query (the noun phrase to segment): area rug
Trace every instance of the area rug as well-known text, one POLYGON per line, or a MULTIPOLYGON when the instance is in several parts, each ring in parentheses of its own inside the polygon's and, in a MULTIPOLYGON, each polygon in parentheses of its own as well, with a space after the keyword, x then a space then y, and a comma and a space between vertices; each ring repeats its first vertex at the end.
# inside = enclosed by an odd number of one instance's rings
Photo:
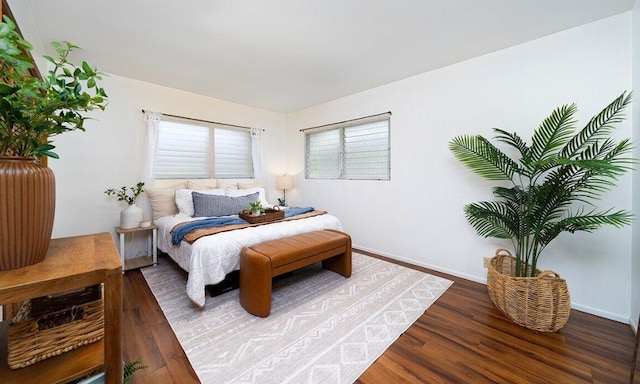
POLYGON ((237 289, 215 297, 207 297, 204 309, 194 306, 185 294, 186 274, 170 260, 161 258, 159 266, 142 269, 143 274, 202 383, 352 383, 451 285, 451 281, 360 254, 353 253, 353 276, 348 279, 331 271, 323 270, 319 263, 302 269, 285 278, 276 280, 273 287, 271 315, 265 319, 248 314, 239 303, 237 289))

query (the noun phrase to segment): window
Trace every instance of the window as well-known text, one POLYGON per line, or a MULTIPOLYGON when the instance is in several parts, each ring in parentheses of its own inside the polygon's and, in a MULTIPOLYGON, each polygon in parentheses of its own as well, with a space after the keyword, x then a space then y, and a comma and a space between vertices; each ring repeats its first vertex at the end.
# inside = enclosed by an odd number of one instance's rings
POLYGON ((171 118, 163 116, 158 128, 158 140, 155 169, 156 178, 160 179, 181 178, 254 178, 254 173, 251 146, 251 130, 220 124, 194 122, 186 119, 171 118))
POLYGON ((310 179, 341 179, 364 180, 390 180, 390 112, 369 117, 305 130, 306 140, 306 177, 310 179))

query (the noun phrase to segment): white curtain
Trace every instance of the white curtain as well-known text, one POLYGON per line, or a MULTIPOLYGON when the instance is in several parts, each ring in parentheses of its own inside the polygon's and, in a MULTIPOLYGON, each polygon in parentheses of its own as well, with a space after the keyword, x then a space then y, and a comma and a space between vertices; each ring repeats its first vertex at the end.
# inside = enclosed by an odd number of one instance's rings
POLYGON ((146 134, 145 141, 145 148, 143 174, 143 179, 146 185, 151 185, 155 177, 155 166, 157 154, 159 125, 161 120, 162 114, 157 112, 149 111, 145 111, 146 134))
POLYGON ((254 175, 255 180, 264 180, 261 151, 262 151, 261 137, 263 130, 256 128, 251 128, 251 145, 254 175))

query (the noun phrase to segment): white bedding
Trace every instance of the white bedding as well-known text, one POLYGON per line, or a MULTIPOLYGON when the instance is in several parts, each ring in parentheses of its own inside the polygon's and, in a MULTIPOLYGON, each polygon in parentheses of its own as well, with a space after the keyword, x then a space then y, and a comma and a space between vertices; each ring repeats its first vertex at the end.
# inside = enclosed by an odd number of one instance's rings
POLYGON ((203 237, 191 244, 183 241, 177 246, 172 244, 170 231, 176 224, 189 220, 197 220, 203 218, 192 218, 179 215, 162 217, 157 220, 158 230, 158 248, 169 255, 181 268, 188 272, 187 293, 190 299, 199 306, 205 306, 205 286, 221 282, 228 273, 239 269, 240 252, 242 248, 266 241, 317 230, 328 229, 342 230, 342 226, 337 217, 327 214, 307 218, 274 223, 225 232, 203 237))

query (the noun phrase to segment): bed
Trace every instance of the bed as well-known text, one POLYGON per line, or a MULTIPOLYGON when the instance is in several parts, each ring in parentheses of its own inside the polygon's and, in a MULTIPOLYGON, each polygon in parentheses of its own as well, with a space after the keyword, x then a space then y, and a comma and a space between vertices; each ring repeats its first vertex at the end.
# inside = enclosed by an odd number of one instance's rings
POLYGON ((260 199, 266 202, 264 196, 264 188, 253 184, 238 183, 238 188, 213 188, 210 181, 207 186, 200 184, 203 180, 198 180, 198 184, 180 181, 168 187, 162 186, 147 189, 147 194, 151 203, 155 221, 158 227, 158 248, 169 255, 178 265, 188 273, 188 277, 186 289, 188 297, 198 306, 205 306, 205 286, 219 283, 224 280, 226 275, 239 269, 240 253, 243 247, 251 246, 261 242, 287 237, 302 233, 325 229, 343 230, 340 222, 334 215, 324 214, 286 221, 282 221, 203 236, 193 242, 181 241, 176 245, 171 242, 171 229, 182 223, 203 220, 207 217, 191 217, 188 205, 190 201, 183 199, 191 193, 183 191, 204 191, 208 189, 209 193, 216 194, 225 193, 240 197, 262 188, 260 199), (160 205, 158 198, 162 194, 164 207, 160 205))

